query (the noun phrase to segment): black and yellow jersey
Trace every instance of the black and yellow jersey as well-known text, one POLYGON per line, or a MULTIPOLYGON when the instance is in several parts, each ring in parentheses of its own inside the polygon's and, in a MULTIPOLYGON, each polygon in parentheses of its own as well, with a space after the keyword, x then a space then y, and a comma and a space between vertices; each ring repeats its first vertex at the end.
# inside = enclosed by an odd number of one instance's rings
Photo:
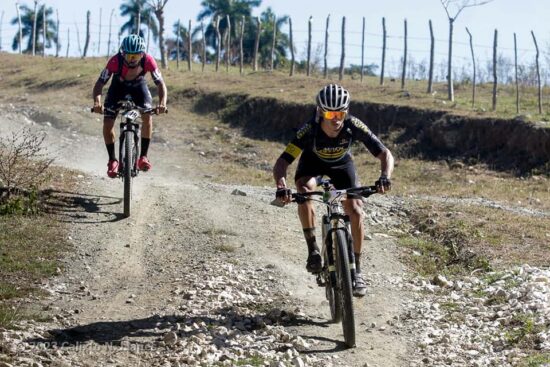
POLYGON ((311 151, 320 159, 328 163, 336 162, 341 163, 351 159, 350 149, 353 142, 358 141, 363 142, 366 147, 374 156, 378 156, 386 148, 376 135, 372 133, 368 127, 360 120, 354 116, 348 115, 344 121, 344 125, 338 136, 334 138, 329 137, 324 133, 319 124, 313 118, 301 126, 298 130, 295 137, 287 146, 281 157, 290 164, 304 151, 311 151))

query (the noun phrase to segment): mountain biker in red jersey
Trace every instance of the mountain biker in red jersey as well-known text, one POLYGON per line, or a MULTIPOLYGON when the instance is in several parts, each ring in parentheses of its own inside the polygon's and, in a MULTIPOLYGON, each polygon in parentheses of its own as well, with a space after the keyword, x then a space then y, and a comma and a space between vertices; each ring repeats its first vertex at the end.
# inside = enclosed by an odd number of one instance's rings
MULTIPOLYGON (((316 99, 317 105, 315 116, 299 128, 294 139, 290 142, 275 164, 273 171, 277 189, 276 197, 284 204, 291 202, 290 191, 287 186, 286 179, 288 166, 300 155, 300 159, 295 175, 296 190, 301 193, 315 190, 317 176, 327 175, 336 189, 345 189, 359 186, 356 176, 356 171, 350 151, 352 142, 357 140, 365 144, 367 148, 381 163, 381 174, 376 183, 379 194, 391 190, 391 176, 394 166, 393 155, 362 121, 348 113, 350 93, 340 85, 330 84, 319 91, 316 99)), ((362 199, 348 199, 343 202, 344 210, 350 218, 356 266, 356 281, 352 288, 354 296, 361 297, 366 294, 366 284, 361 271, 361 251, 364 232, 362 199)), ((315 215, 313 201, 306 200, 303 204, 298 204, 298 212, 308 249, 306 268, 310 273, 319 273, 322 269, 322 260, 315 234, 315 215)))
MULTIPOLYGON (((115 138, 114 125, 118 112, 118 101, 123 100, 125 96, 129 94, 136 105, 141 108, 152 108, 152 97, 146 83, 145 74, 149 71, 158 90, 159 102, 155 109, 158 114, 166 112, 167 89, 156 63, 153 57, 145 52, 145 41, 139 35, 129 35, 123 39, 119 53, 109 59, 106 67, 101 73, 93 89, 93 113, 104 113, 103 135, 109 157, 107 175, 112 178, 117 178, 119 165, 115 153, 115 138), (101 103, 102 89, 110 78, 113 74, 113 78, 103 107, 101 103)), ((151 113, 143 113, 141 117, 143 122, 142 127, 141 152, 137 164, 139 169, 145 171, 151 170, 152 166, 147 157, 147 153, 152 135, 152 118, 151 113)))

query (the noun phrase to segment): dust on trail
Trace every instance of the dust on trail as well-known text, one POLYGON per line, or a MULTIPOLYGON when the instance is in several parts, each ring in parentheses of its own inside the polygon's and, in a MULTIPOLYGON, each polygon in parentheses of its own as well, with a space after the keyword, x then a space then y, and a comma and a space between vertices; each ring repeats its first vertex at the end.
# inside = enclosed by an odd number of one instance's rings
MULTIPOLYGON (((64 193, 72 208, 59 208, 60 219, 71 223, 68 233, 75 250, 66 257, 63 274, 50 280, 46 287, 51 294, 40 303, 56 318, 50 323, 30 323, 28 332, 39 335, 38 340, 67 341, 66 345, 44 352, 43 362, 52 365, 90 366, 95 365, 164 365, 211 364, 205 356, 192 360, 181 347, 192 339, 185 328, 195 314, 204 318, 227 320, 227 315, 213 312, 207 298, 201 302, 203 290, 193 294, 193 287, 215 283, 216 276, 230 280, 221 288, 233 290, 243 285, 229 281, 234 277, 252 277, 251 284, 264 291, 241 296, 262 299, 262 309, 247 308, 254 322, 273 309, 296 314, 279 322, 294 339, 300 337, 307 342, 298 355, 309 365, 378 366, 406 366, 410 340, 395 325, 409 296, 403 284, 406 280, 406 270, 398 260, 395 239, 386 233, 393 223, 378 224, 400 205, 399 200, 389 197, 374 197, 365 209, 376 214, 368 223, 369 239, 364 243, 363 264, 369 283, 369 293, 364 299, 355 299, 357 347, 349 350, 344 347, 341 325, 327 323, 329 311, 324 292, 304 269, 306 250, 295 207, 277 208, 269 205, 273 195, 272 188, 212 184, 199 155, 185 146, 191 135, 181 136, 166 123, 156 137, 150 153, 155 169, 135 179, 133 214, 129 219, 122 219, 122 182, 105 177, 106 159, 100 129, 93 116, 64 131, 43 122, 35 123, 21 114, 9 111, 10 129, 27 126, 46 131, 48 144, 58 157, 57 164, 84 171, 77 193, 64 193), (181 340, 178 347, 168 348, 166 336, 172 329, 181 340), (143 346, 124 353, 112 346, 123 342, 143 346), (98 136, 90 136, 88 124, 96 123, 98 136), (237 188, 247 196, 231 194, 237 188), (193 311, 186 308, 192 301, 193 311), (171 144, 160 144, 169 139, 171 144)), ((256 348, 264 360, 289 364, 296 363, 296 356, 280 357, 291 347, 278 344, 279 351, 267 351, 273 344, 262 345, 265 329, 240 330, 253 341, 242 346, 247 352, 256 348)), ((171 124, 192 126, 194 121, 173 121, 177 113, 171 113, 171 124)), ((207 337, 213 337, 215 328, 201 330, 207 337)), ((27 358, 35 358, 31 347, 27 358)), ((229 322, 230 330, 239 323, 229 322)), ((238 288, 244 294, 249 288, 238 288)))

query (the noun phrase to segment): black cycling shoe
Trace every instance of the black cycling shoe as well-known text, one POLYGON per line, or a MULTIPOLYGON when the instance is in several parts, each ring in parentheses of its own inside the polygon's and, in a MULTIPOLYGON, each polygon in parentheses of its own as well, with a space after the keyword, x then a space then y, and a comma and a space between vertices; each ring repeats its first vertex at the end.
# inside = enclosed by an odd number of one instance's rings
POLYGON ((315 250, 309 254, 307 259, 306 266, 307 271, 314 274, 319 273, 322 271, 322 259, 320 254, 319 251, 315 250))

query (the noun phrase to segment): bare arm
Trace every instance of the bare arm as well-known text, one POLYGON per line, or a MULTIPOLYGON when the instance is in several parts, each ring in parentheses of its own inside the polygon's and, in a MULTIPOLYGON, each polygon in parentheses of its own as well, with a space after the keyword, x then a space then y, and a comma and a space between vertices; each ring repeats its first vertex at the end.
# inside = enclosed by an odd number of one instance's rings
POLYGON ((274 166, 273 170, 273 174, 277 188, 285 188, 287 187, 286 183, 286 179, 287 171, 289 164, 286 160, 282 158, 278 158, 274 166))
POLYGON ((381 152, 377 157, 380 160, 381 164, 381 176, 384 176, 390 179, 394 168, 394 158, 391 152, 387 148, 381 152))
POLYGON ((165 83, 163 82, 165 81, 162 81, 157 84, 158 95, 159 97, 159 106, 161 106, 166 107, 167 99, 167 88, 165 83))
POLYGON ((100 80, 98 80, 95 84, 93 88, 93 109, 95 113, 101 113, 102 111, 101 99, 102 93, 103 88, 105 84, 100 80))

